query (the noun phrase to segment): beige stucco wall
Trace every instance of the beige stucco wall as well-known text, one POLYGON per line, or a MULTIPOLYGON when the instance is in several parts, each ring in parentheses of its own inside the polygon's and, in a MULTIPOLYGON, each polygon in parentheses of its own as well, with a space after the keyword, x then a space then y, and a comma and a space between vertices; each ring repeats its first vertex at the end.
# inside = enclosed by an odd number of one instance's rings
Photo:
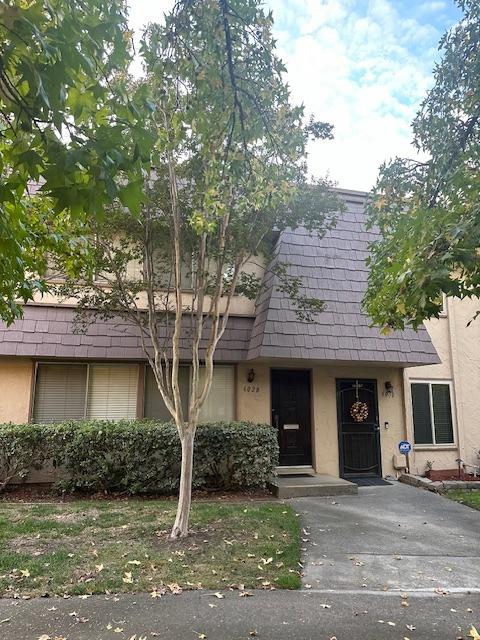
POLYGON ((15 358, 15 359, 0 358, 0 422, 5 423, 6 422, 23 423, 28 422, 29 416, 33 372, 34 368, 31 360, 15 358))
POLYGON ((454 446, 428 446, 415 447, 413 458, 414 471, 424 473, 426 461, 432 461, 435 469, 448 468, 456 468, 458 457, 471 465, 480 464, 477 452, 480 448, 480 318, 467 325, 480 308, 480 300, 462 300, 455 298, 448 298, 446 302, 446 316, 428 321, 426 327, 443 363, 424 367, 418 367, 405 370, 405 389, 407 416, 407 430, 413 443, 413 430, 409 382, 416 380, 449 381, 452 386, 452 407, 455 442, 454 446))
POLYGON ((383 475, 394 474, 393 461, 393 456, 398 453, 398 442, 405 438, 405 426, 402 375, 400 370, 380 367, 313 367, 313 409, 315 456, 315 467, 316 471, 338 476, 339 470, 338 435, 336 393, 336 378, 361 378, 377 380, 379 413, 379 419, 383 475), (383 395, 384 383, 389 380, 393 385, 394 393, 393 397, 383 395), (387 421, 389 428, 384 428, 387 421))
MULTIPOLYGON (((378 388, 379 416, 383 475, 394 474, 393 457, 398 451, 398 442, 406 437, 405 425, 402 371, 398 369, 379 367, 357 366, 312 366, 305 365, 297 367, 312 370, 312 440, 313 466, 317 472, 338 476, 339 470, 338 433, 336 395, 336 378, 361 378, 376 379, 378 388), (392 382, 394 389, 394 397, 388 397, 382 394, 386 380, 392 382), (384 427, 385 421, 389 423, 388 429, 384 427)), ((280 367, 277 363, 251 363, 239 365, 237 371, 237 419, 271 423, 270 391, 270 367, 280 367), (247 375, 250 368, 255 371, 255 381, 248 384, 247 375)), ((283 368, 295 368, 283 363, 283 368)))

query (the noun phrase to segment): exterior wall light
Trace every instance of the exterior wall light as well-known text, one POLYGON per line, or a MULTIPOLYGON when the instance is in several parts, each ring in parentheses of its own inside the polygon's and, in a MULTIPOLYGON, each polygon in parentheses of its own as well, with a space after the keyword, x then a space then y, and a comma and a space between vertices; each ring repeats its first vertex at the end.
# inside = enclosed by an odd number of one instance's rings
POLYGON ((393 385, 391 381, 386 381, 384 384, 384 396, 389 397, 393 397, 394 395, 394 389, 393 385))
POLYGON ((247 380, 250 384, 251 383, 254 381, 255 377, 255 371, 252 369, 250 369, 247 375, 247 380))

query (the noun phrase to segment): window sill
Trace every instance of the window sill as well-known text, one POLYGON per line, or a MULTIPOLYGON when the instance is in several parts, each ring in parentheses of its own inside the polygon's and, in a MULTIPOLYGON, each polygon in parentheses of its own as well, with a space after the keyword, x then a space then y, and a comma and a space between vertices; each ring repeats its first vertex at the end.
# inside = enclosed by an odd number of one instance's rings
POLYGON ((417 451, 456 451, 458 448, 456 444, 430 444, 428 445, 414 445, 414 450, 417 451))

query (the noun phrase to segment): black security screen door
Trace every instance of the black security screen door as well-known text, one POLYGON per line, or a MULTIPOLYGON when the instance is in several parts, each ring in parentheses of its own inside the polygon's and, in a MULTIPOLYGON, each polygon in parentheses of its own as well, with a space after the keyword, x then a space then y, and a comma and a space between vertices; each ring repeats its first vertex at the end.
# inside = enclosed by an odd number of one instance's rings
POLYGON ((311 429, 310 406, 310 371, 298 370, 273 370, 271 374, 272 394, 272 424, 277 427, 280 451, 280 466, 311 465, 311 429))
POLYGON ((341 477, 376 476, 381 476, 381 468, 380 437, 378 419, 377 387, 375 380, 353 379, 337 380, 337 402, 339 437, 340 471, 341 477))

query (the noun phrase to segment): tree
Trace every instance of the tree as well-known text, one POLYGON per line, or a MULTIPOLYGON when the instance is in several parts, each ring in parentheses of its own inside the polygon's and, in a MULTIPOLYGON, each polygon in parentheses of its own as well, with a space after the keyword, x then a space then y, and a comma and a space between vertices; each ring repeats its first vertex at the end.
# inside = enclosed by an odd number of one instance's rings
POLYGON ((160 392, 177 428, 183 449, 178 507, 172 538, 188 535, 194 439, 200 411, 211 388, 215 350, 227 326, 233 296, 238 292, 254 299, 262 282, 249 268, 253 260, 270 263, 280 286, 294 301, 302 319, 309 319, 322 309, 322 301, 305 296, 301 281, 276 259, 270 261, 275 236, 287 227, 305 226, 312 232, 324 233, 340 203, 325 180, 307 184, 305 158, 307 138, 330 138, 331 126, 312 120, 304 124, 303 108, 291 105, 289 91, 282 77, 285 69, 275 54, 271 14, 265 14, 257 0, 180 0, 162 25, 149 25, 140 47, 148 75, 145 84, 150 96, 157 150, 144 186, 141 211, 137 217, 118 203, 88 231, 94 250, 83 263, 80 279, 67 279, 59 293, 78 299, 78 322, 84 327, 100 316, 104 318, 121 315, 136 326, 160 392), (180 353, 192 363, 188 407, 183 407, 179 384, 180 353))
POLYGON ((434 85, 424 101, 413 123, 415 147, 428 157, 424 162, 399 158, 383 165, 369 207, 370 223, 379 227, 382 239, 373 245, 370 266, 369 286, 365 300, 366 309, 376 323, 386 328, 402 329, 408 323, 417 328, 425 318, 438 317, 442 304, 442 293, 460 298, 480 296, 480 202, 478 196, 480 189, 480 5, 476 0, 456 0, 464 14, 462 20, 444 35, 440 43, 444 55, 434 71, 434 85))
POLYGON ((30 0, 8 0, 0 4, 0 174, 2 178, 0 189, 0 245, 2 256, 0 267, 0 317, 10 323, 21 312, 20 299, 26 302, 38 290, 44 290, 41 249, 52 251, 60 238, 63 243, 61 226, 57 224, 55 232, 30 216, 31 210, 25 197, 30 180, 42 184, 42 192, 51 196, 51 204, 61 217, 67 212, 74 218, 102 215, 105 205, 118 196, 135 210, 140 204, 142 160, 148 161, 151 141, 145 122, 145 109, 140 123, 137 105, 145 103, 144 95, 127 93, 124 80, 131 58, 130 35, 123 0, 30 0), (31 272, 39 274, 36 278, 28 277, 31 272))

